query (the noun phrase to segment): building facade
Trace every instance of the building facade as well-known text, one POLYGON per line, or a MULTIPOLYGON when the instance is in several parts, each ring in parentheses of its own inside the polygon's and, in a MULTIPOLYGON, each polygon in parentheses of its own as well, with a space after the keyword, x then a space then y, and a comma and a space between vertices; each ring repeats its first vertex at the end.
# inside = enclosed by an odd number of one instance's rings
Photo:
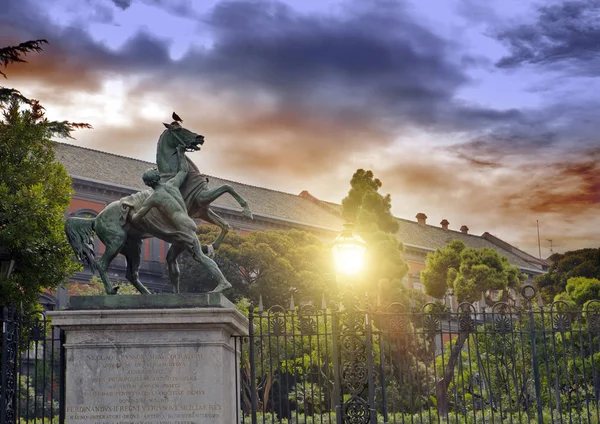
MULTIPOLYGON (((311 232, 325 241, 330 241, 341 231, 343 224, 339 205, 319 200, 306 191, 296 195, 208 176, 210 188, 215 188, 223 184, 230 184, 249 204, 254 216, 253 220, 243 217, 240 206, 227 193, 213 202, 211 208, 231 225, 233 230, 243 233, 261 230, 294 228, 311 232)), ((74 193, 66 216, 94 217, 110 203, 138 191, 147 189, 141 178, 144 170, 156 166, 152 163, 63 143, 56 143, 56 159, 64 165, 73 182, 74 193)), ((482 236, 470 234, 464 224, 459 231, 451 230, 448 221, 444 220, 438 226, 427 224, 425 213, 418 213, 415 220, 397 219, 400 227, 397 235, 406 247, 405 258, 411 268, 405 281, 408 287, 423 290, 419 275, 425 267, 425 259, 427 254, 455 239, 463 240, 466 245, 477 248, 492 248, 507 258, 531 279, 547 270, 547 263, 524 252, 495 236, 485 232, 482 236)), ((166 291, 171 290, 164 275, 164 261, 168 246, 165 242, 152 238, 144 240, 142 261, 140 267, 140 280, 152 291, 166 291)), ((125 281, 125 259, 119 255, 112 263, 109 273, 111 279, 125 281)), ((50 309, 65 304, 68 294, 63 289, 54 296, 48 294, 46 301, 50 309)), ((86 268, 71 279, 71 284, 87 284, 93 274, 86 268)), ((104 246, 96 239, 95 248, 97 254, 102 254, 104 246)))

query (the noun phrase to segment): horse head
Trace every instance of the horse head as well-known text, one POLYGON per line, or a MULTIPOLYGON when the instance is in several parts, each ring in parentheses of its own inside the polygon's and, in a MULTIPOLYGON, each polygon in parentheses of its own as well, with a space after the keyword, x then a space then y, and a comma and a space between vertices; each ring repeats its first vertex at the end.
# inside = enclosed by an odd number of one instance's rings
POLYGON ((163 123, 166 129, 165 133, 171 136, 174 141, 170 147, 181 145, 185 146, 187 152, 199 151, 204 142, 204 136, 193 132, 181 126, 180 122, 174 121, 171 124, 163 123))

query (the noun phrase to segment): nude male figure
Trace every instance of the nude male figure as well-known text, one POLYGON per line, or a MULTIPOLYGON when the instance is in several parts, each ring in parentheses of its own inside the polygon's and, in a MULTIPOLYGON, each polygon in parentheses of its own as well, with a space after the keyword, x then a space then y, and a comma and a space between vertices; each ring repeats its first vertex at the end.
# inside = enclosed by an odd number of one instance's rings
MULTIPOLYGON (((171 223, 175 229, 175 235, 180 244, 184 245, 191 253, 196 260, 203 264, 218 281, 218 286, 211 292, 220 292, 232 286, 226 279, 214 261, 203 253, 196 232, 196 224, 193 219, 188 216, 187 209, 179 188, 188 174, 189 166, 185 157, 185 150, 184 146, 178 146, 177 151, 179 158, 179 169, 176 175, 165 183, 161 182, 160 174, 157 169, 149 169, 144 173, 142 178, 145 184, 152 188, 153 192, 144 202, 139 210, 131 216, 131 222, 135 225, 153 208, 157 209, 163 217, 171 223)), ((173 287, 174 292, 179 292, 179 287, 173 287)))

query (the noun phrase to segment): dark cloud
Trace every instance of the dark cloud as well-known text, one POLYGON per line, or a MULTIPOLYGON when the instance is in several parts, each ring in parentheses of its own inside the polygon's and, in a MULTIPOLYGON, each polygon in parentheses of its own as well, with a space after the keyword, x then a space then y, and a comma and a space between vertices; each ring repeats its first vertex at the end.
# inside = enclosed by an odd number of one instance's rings
POLYGON ((459 46, 439 37, 421 25, 397 2, 384 2, 354 3, 342 15, 305 15, 297 13, 289 6, 276 2, 233 1, 219 3, 208 17, 208 22, 214 34, 214 45, 201 62, 194 56, 188 57, 188 66, 197 66, 200 73, 210 73, 225 84, 254 84, 277 95, 281 101, 308 109, 325 108, 342 113, 358 112, 382 119, 393 117, 395 122, 442 129, 451 129, 514 118, 516 111, 498 111, 455 104, 455 91, 470 81, 461 65, 459 46))
POLYGON ((496 65, 500 67, 509 68, 527 64, 568 67, 572 70, 596 75, 600 62, 599 58, 600 50, 600 0, 573 0, 571 1, 561 1, 548 5, 542 5, 537 9, 535 22, 526 24, 519 24, 497 32, 496 37, 508 47, 510 54, 504 57, 496 65))
POLYGON ((113 3, 119 8, 123 10, 124 10, 128 9, 131 5, 133 0, 112 0, 113 3))
MULTIPOLYGON (((469 82, 463 66, 473 57, 461 55, 459 46, 438 36, 415 20, 398 2, 379 1, 369 2, 349 2, 343 13, 335 15, 313 15, 299 13, 287 5, 277 2, 234 1, 218 3, 201 23, 210 27, 213 43, 210 48, 193 50, 178 62, 169 58, 167 42, 145 32, 139 33, 118 51, 112 51, 90 39, 83 28, 60 29, 53 26, 26 1, 7 0, 9 5, 6 15, 14 23, 27 16, 31 25, 12 27, 24 39, 38 34, 50 40, 56 51, 49 50, 38 59, 42 64, 48 57, 68 59, 66 68, 72 68, 83 74, 107 72, 152 72, 165 78, 201 78, 221 87, 261 90, 270 94, 285 108, 295 108, 299 113, 318 109, 322 118, 336 121, 352 119, 355 115, 368 116, 381 125, 403 125, 426 126, 431 130, 460 130, 515 119, 520 113, 515 110, 502 111, 457 103, 454 98, 456 91, 469 82)), ((114 0, 121 9, 130 6, 132 1, 114 0)), ((159 0, 151 4, 163 4, 159 0)))

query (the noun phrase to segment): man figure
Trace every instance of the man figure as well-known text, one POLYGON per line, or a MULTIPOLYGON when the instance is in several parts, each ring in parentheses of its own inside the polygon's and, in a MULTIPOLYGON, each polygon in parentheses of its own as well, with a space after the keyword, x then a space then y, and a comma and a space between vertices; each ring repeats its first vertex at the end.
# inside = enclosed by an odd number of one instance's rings
MULTIPOLYGON (((185 147, 179 145, 177 152, 179 159, 179 168, 177 174, 165 183, 161 182, 160 174, 157 169, 149 169, 144 173, 142 178, 145 184, 152 188, 153 192, 144 202, 139 210, 131 216, 132 225, 138 224, 141 220, 152 208, 156 208, 163 218, 171 224, 174 230, 171 238, 173 244, 180 244, 186 247, 197 261, 201 262, 217 280, 219 285, 212 292, 219 292, 232 286, 226 279, 214 261, 203 253, 196 232, 197 227, 193 219, 188 216, 187 209, 179 188, 188 174, 189 166, 185 157, 185 147)), ((173 288, 178 292, 178 287, 173 288)))

